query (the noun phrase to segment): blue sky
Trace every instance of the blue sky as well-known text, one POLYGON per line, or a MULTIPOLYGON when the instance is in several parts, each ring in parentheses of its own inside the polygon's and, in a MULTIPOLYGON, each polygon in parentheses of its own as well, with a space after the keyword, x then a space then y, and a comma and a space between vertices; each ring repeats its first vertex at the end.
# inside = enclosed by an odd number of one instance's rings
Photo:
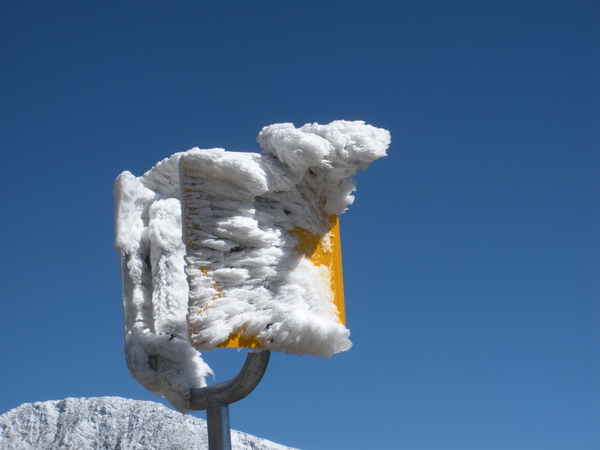
MULTIPOLYGON (((339 2, 69 1, 55 2, 3 0, 0 6, 0 146, 2 150, 1 317, 0 413, 24 403, 73 397, 118 396, 146 400, 158 400, 130 378, 124 362, 118 253, 114 249, 112 181, 125 169, 139 176, 164 157, 194 147, 258 152, 255 137, 265 124, 360 120, 391 131, 390 155, 359 175, 355 204, 341 217, 347 318, 355 347, 330 359, 274 354, 265 377, 254 394, 230 408, 233 428, 301 449, 591 449, 600 446, 599 165, 600 123, 600 4, 592 1, 405 1, 339 2)), ((237 373, 246 353, 219 349, 205 355, 221 381, 237 373)))

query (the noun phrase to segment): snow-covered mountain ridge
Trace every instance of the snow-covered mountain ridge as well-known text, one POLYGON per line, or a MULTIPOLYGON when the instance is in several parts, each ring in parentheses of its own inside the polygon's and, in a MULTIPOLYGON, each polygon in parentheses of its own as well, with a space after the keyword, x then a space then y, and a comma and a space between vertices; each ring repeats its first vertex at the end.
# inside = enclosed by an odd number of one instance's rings
MULTIPOLYGON (((133 400, 116 397, 101 397, 97 398, 69 398, 62 400, 22 404, 0 416, 0 450, 51 449, 174 449, 208 449, 208 438, 205 420, 195 417, 181 414, 158 403, 133 400)), ((239 431, 232 430, 232 447, 236 450, 295 450, 239 431)))

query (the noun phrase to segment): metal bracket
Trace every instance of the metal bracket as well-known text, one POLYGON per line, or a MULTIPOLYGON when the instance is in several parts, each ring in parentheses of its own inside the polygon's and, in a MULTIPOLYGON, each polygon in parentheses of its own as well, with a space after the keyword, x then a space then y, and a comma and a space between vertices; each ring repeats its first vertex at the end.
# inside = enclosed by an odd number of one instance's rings
POLYGON ((249 349, 244 365, 238 374, 232 380, 200 388, 192 388, 190 398, 190 410, 207 410, 207 424, 209 444, 209 450, 231 450, 231 437, 228 405, 246 397, 254 390, 261 380, 266 370, 270 357, 270 350, 260 348, 256 349, 249 349))

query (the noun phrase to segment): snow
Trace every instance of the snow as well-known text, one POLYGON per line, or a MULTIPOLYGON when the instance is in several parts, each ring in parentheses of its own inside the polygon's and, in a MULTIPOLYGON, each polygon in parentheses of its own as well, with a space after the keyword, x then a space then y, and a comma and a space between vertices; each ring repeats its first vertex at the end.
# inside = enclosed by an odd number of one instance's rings
POLYGON ((178 411, 187 411, 189 404, 190 388, 206 386, 205 377, 212 372, 189 342, 187 319, 188 288, 184 267, 184 250, 181 231, 181 210, 179 200, 173 196, 178 194, 178 185, 171 183, 177 167, 174 163, 179 157, 175 156, 161 163, 143 177, 137 178, 127 172, 120 175, 115 182, 116 212, 116 247, 121 253, 121 270, 123 293, 126 362, 132 377, 157 396, 164 396, 178 411))
MULTIPOLYGON (((182 415, 160 404, 152 402, 130 400, 117 397, 101 397, 99 398, 69 398, 62 400, 23 404, 12 410, 0 415, 0 448, 8 450, 47 449, 95 449, 100 448, 123 449, 208 449, 206 421, 195 417, 182 415)), ((241 432, 231 430, 232 448, 238 450, 294 450, 288 447, 241 432)))
POLYGON ((121 253, 126 351, 127 363, 133 377, 154 393, 165 396, 177 410, 184 411, 189 407, 189 389, 205 385, 204 379, 211 371, 195 350, 209 350, 222 345, 259 346, 282 352, 327 357, 350 348, 349 331, 345 326, 338 218, 354 200, 355 174, 384 155, 390 142, 389 132, 360 122, 335 121, 327 125, 309 124, 297 128, 288 123, 265 126, 257 138, 263 153, 228 152, 222 149, 192 150, 175 154, 159 163, 140 178, 124 171, 115 182, 116 218, 116 247, 121 253))

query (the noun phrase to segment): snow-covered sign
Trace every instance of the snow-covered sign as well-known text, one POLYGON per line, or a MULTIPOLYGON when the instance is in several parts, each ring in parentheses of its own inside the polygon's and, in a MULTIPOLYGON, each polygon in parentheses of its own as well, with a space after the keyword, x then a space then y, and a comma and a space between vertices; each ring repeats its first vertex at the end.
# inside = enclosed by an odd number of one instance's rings
POLYGON ((257 137, 262 153, 228 152, 222 149, 192 150, 172 155, 138 178, 124 171, 115 182, 116 216, 116 247, 121 252, 127 363, 133 376, 150 390, 170 399, 167 391, 173 391, 181 409, 185 409, 185 393, 191 387, 204 386, 204 375, 211 372, 196 352, 226 346, 265 347, 275 351, 326 357, 350 348, 349 331, 345 325, 338 217, 354 200, 355 174, 385 154, 391 140, 388 132, 359 122, 335 121, 328 125, 309 124, 297 129, 291 123, 266 126, 257 137))

